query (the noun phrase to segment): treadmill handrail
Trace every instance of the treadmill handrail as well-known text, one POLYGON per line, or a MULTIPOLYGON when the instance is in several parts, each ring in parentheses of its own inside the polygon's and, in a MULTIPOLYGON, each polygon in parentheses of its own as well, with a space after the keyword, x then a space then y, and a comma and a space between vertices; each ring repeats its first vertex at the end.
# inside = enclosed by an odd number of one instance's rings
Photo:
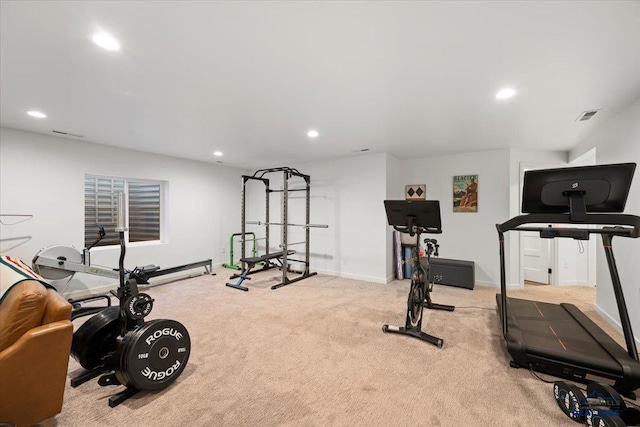
MULTIPOLYGON (((628 237, 636 238, 640 237, 640 217, 635 215, 625 214, 587 214, 586 220, 578 223, 570 220, 570 214, 527 214, 514 217, 504 223, 495 225, 500 233, 512 230, 517 230, 518 226, 526 224, 554 224, 596 225, 611 226, 619 225, 632 227, 631 232, 627 232, 621 235, 628 237)), ((588 232, 595 233, 594 229, 584 229, 588 232)))
MULTIPOLYGON (((634 238, 640 237, 640 216, 625 214, 587 214, 585 221, 578 222, 570 220, 570 214, 527 214, 514 217, 501 224, 495 224, 499 235, 500 251, 501 297, 502 305, 501 309, 503 336, 506 337, 508 333, 508 326, 506 276, 504 241, 504 233, 511 230, 520 231, 533 231, 530 226, 520 230, 518 227, 524 224, 547 223, 603 225, 602 229, 574 229, 588 232, 601 234, 612 280, 612 286, 615 294, 629 356, 638 361, 638 355, 625 301, 615 262, 611 245, 611 238, 616 235, 634 238), (633 227, 631 228, 616 227, 621 225, 633 227)), ((541 227, 537 230, 543 230, 550 227, 541 227)))

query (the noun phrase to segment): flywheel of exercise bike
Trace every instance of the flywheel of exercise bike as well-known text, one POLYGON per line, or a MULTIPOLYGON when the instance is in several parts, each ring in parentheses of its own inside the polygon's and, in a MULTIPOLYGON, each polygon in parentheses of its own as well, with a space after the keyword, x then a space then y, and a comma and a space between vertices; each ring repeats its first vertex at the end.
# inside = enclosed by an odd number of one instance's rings
POLYGON ((62 269, 54 268, 42 265, 38 263, 38 257, 44 257, 54 259, 58 259, 62 261, 67 261, 71 263, 82 264, 82 254, 78 250, 71 246, 61 245, 53 245, 40 250, 35 256, 32 263, 32 267, 35 272, 48 280, 58 280, 66 278, 74 274, 74 272, 62 269))
POLYGON ((423 306, 423 302, 425 297, 424 292, 424 285, 416 283, 412 281, 410 290, 408 298, 408 315, 410 322, 411 326, 416 327, 420 323, 421 319, 423 306))
POLYGON ((115 351, 118 346, 119 306, 112 306, 101 311, 94 315, 81 325, 73 335, 71 350, 71 354, 76 361, 83 367, 88 370, 98 367, 102 362, 102 358, 109 353, 115 351))

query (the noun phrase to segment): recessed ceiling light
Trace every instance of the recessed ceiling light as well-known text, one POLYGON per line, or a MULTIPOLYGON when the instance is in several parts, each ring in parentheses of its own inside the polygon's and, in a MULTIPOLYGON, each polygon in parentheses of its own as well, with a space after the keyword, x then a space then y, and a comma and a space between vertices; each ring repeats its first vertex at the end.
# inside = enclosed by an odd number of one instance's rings
POLYGON ((319 136, 319 132, 316 130, 310 130, 307 132, 307 136, 310 138, 317 138, 319 136))
POLYGON ((103 48, 108 50, 115 51, 120 49, 120 45, 118 41, 112 36, 108 34, 104 33, 100 33, 93 36, 92 40, 99 46, 103 48))
POLYGON ((39 111, 31 110, 26 113, 30 116, 37 118, 46 118, 47 116, 47 115, 39 111))
POLYGON ((214 150, 213 155, 218 157, 223 155, 224 154, 220 151, 215 151, 214 150))
POLYGON ((496 99, 507 99, 513 97, 517 92, 512 88, 503 88, 505 89, 501 89, 496 95, 496 99))

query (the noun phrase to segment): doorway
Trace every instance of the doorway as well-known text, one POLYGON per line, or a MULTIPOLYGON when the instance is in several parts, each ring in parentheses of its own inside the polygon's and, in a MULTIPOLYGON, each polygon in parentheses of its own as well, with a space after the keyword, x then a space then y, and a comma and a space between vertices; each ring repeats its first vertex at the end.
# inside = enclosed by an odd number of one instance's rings
MULTIPOLYGON (((520 268, 521 286, 525 284, 539 284, 563 286, 574 285, 595 286, 596 278, 596 249, 597 239, 593 238, 583 243, 567 239, 541 239, 537 232, 520 232, 519 236, 520 242, 520 268)), ((562 164, 520 162, 520 206, 522 206, 522 191, 525 171, 529 170, 568 167, 562 164)), ((593 149, 572 161, 568 166, 583 166, 596 164, 596 153, 593 149)))
POLYGON ((542 284, 546 285, 551 284, 551 280, 550 276, 553 269, 553 249, 551 243, 551 239, 542 239, 537 232, 526 231, 528 232, 522 232, 521 239, 522 239, 524 279, 525 284, 537 285, 542 284))
MULTIPOLYGON (((539 237, 539 233, 528 231, 519 233, 520 249, 521 285, 557 285, 555 273, 556 255, 556 239, 543 239, 539 237)), ((524 183, 524 175, 526 171, 531 170, 557 168, 566 166, 566 165, 555 163, 540 163, 520 162, 519 201, 519 206, 522 206, 522 191, 524 183)))

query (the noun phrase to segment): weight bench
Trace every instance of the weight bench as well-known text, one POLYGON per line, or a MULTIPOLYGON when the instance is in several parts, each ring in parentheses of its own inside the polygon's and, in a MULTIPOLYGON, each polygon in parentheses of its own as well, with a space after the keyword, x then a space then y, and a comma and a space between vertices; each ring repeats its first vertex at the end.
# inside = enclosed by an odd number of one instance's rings
MULTIPOLYGON (((240 261, 247 264, 247 267, 238 278, 238 281, 235 283, 231 283, 227 282, 226 286, 234 288, 245 291, 250 290, 246 287, 241 285, 244 280, 250 280, 251 278, 247 277, 251 270, 258 264, 262 262, 267 261, 274 259, 280 260, 285 253, 285 251, 278 251, 280 252, 269 253, 259 257, 241 258, 240 261)), ((286 251, 287 255, 295 254, 295 250, 286 251)))

